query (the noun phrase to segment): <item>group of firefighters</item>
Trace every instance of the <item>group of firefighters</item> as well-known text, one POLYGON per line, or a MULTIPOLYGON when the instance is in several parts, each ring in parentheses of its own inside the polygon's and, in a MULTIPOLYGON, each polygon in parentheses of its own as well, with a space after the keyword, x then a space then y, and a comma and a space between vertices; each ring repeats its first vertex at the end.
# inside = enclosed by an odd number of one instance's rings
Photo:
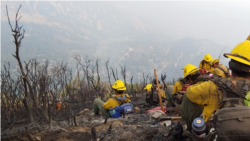
MULTIPOLYGON (((187 134, 191 135, 196 125, 198 125, 202 122, 198 119, 195 124, 194 122, 197 117, 201 117, 209 129, 215 128, 218 140, 250 140, 250 124, 246 125, 250 122, 250 46, 250 34, 247 39, 234 47, 231 53, 224 53, 224 57, 232 59, 229 62, 229 68, 222 64, 220 64, 219 58, 213 59, 210 54, 205 55, 203 60, 199 63, 199 68, 191 64, 187 64, 183 69, 184 78, 179 79, 174 85, 169 85, 164 88, 160 88, 159 93, 163 100, 172 101, 175 106, 175 112, 181 116, 185 120, 186 124, 184 129, 187 134), (234 123, 244 126, 234 131, 236 125, 231 124, 234 123), (226 119, 223 113, 230 115, 226 119), (226 126, 219 130, 220 125, 226 126), (234 111, 230 113, 226 113, 229 111, 234 111), (169 96, 170 91, 172 94, 169 96)), ((117 80, 112 87, 117 95, 113 96, 124 100, 121 101, 116 98, 111 98, 105 103, 98 98, 94 100, 94 113, 97 114, 100 112, 105 116, 110 117, 109 112, 110 107, 114 108, 121 105, 121 104, 131 102, 129 95, 124 94, 126 88, 124 84, 121 80, 117 80)), ((147 92, 148 96, 146 99, 146 103, 155 103, 159 102, 159 97, 154 96, 150 89, 158 94, 158 89, 153 85, 157 85, 155 80, 153 84, 149 84, 144 88, 147 92)))

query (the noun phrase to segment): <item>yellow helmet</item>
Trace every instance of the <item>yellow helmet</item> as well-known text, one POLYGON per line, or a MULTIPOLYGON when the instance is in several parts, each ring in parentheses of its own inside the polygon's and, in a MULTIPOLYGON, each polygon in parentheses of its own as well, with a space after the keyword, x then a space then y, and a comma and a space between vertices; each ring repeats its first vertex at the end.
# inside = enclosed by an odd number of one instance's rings
POLYGON ((123 90, 121 91, 126 90, 126 88, 123 82, 124 81, 118 80, 113 84, 112 88, 116 90, 123 90))
POLYGON ((184 71, 184 75, 185 79, 188 75, 191 75, 197 71, 199 71, 199 70, 196 66, 189 64, 187 64, 182 70, 184 71))
POLYGON ((147 90, 151 89, 152 85, 153 84, 147 84, 145 88, 143 89, 147 90))
POLYGON ((211 61, 211 65, 212 67, 215 63, 219 62, 219 59, 212 59, 211 61))
POLYGON ((248 40, 244 40, 246 41, 240 43, 236 46, 235 46, 231 52, 232 53, 225 53, 224 56, 227 57, 228 57, 236 61, 246 65, 250 66, 250 34, 247 39, 248 40))
POLYGON ((210 54, 206 54, 204 57, 204 60, 208 62, 210 62, 212 60, 212 56, 210 54))

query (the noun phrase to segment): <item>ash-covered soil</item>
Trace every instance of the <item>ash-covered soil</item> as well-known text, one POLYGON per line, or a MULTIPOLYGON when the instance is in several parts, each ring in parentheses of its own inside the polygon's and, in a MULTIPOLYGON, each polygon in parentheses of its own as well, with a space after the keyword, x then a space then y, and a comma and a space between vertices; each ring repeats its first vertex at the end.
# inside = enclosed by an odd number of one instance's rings
MULTIPOLYGON (((78 113, 78 116, 76 116, 76 120, 77 126, 75 126, 73 122, 64 121, 58 122, 57 121, 58 125, 54 125, 50 130, 47 123, 40 123, 39 126, 37 125, 28 126, 27 128, 28 132, 32 135, 33 139, 39 141, 108 141, 112 140, 117 141, 133 140, 142 141, 161 141, 182 140, 186 140, 180 137, 175 138, 169 135, 177 134, 182 127, 181 124, 185 124, 183 120, 172 120, 158 121, 159 118, 155 118, 151 115, 146 113, 146 110, 150 109, 155 107, 150 107, 143 105, 145 99, 138 99, 133 105, 137 106, 134 114, 128 115, 115 119, 110 118, 106 120, 105 118, 100 115, 98 116, 92 114, 94 113, 86 109, 78 113), (173 132, 173 127, 177 129, 173 132)), ((26 133, 23 128, 20 133, 12 134, 8 136, 1 136, 3 141, 8 140, 16 141, 23 140, 30 140, 26 133)), ((169 111, 161 116, 178 116, 173 112, 169 112, 171 107, 168 107, 169 111)), ((14 132, 13 130, 8 132, 14 132)))

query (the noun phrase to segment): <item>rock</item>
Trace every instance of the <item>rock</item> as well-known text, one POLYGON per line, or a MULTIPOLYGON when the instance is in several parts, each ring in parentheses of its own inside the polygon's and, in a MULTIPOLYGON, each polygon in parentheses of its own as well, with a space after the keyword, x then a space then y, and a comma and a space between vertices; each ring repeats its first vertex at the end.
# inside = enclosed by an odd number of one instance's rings
POLYGON ((163 106, 167 106, 168 105, 168 101, 165 101, 163 104, 162 102, 163 106))
POLYGON ((105 120, 103 119, 99 119, 97 120, 93 120, 92 119, 91 124, 97 124, 104 123, 105 120))
POLYGON ((88 109, 85 109, 81 111, 77 114, 77 116, 84 115, 90 115, 91 113, 92 112, 88 109))
POLYGON ((160 122, 160 125, 166 126, 170 126, 171 124, 171 120, 168 120, 160 122))
POLYGON ((160 110, 155 110, 157 111, 151 111, 148 113, 147 114, 149 117, 151 122, 151 118, 153 117, 154 118, 158 118, 162 116, 160 115, 166 114, 164 112, 160 110))
POLYGON ((141 125, 137 125, 138 129, 139 128, 143 127, 141 125))
POLYGON ((139 113, 140 112, 140 108, 136 107, 134 107, 134 111, 135 113, 139 113))
POLYGON ((37 136, 34 138, 38 141, 41 141, 41 136, 37 136))

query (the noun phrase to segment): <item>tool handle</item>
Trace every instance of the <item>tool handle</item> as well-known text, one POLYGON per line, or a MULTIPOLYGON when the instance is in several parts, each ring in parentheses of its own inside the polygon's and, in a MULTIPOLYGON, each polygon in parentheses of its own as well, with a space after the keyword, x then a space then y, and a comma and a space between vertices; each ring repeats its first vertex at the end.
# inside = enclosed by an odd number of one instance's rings
POLYGON ((160 121, 169 120, 178 120, 183 118, 181 116, 173 117, 168 116, 166 117, 162 117, 159 119, 160 121))
POLYGON ((176 117, 173 117, 170 119, 175 120, 182 119, 182 117, 180 116, 176 117))
POLYGON ((163 112, 162 98, 161 100, 160 88, 158 82, 157 72, 155 68, 154 71, 154 72, 157 86, 159 98, 161 109, 163 112))

